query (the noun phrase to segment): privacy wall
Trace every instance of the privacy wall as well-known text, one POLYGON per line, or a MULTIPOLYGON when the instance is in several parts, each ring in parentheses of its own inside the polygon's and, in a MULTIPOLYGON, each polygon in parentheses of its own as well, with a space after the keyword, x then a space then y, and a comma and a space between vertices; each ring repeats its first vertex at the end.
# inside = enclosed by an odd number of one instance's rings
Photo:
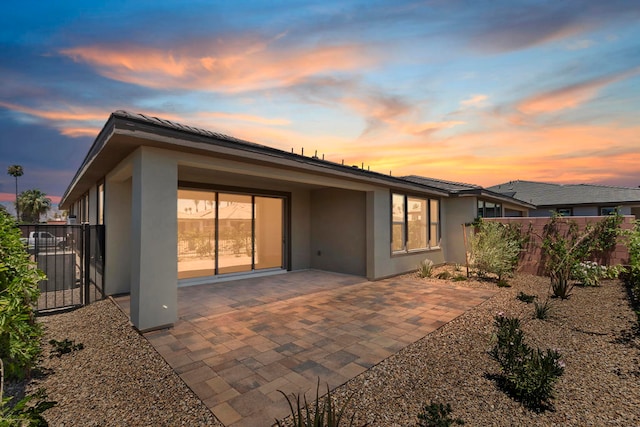
MULTIPOLYGON (((528 273, 539 275, 544 275, 544 266, 542 256, 542 238, 544 231, 544 227, 549 221, 550 217, 521 217, 517 218, 485 218, 484 221, 490 221, 499 222, 505 224, 521 224, 522 230, 524 232, 530 231, 531 238, 522 255, 519 266, 518 271, 528 273)), ((614 249, 608 253, 592 259, 606 265, 627 264, 629 260, 629 253, 621 238, 618 238, 618 243, 614 249)), ((584 230, 588 224, 594 224, 604 219, 606 217, 598 216, 589 216, 587 217, 568 217, 566 218, 577 222, 580 231, 584 230)), ((623 216, 623 221, 621 225, 622 229, 632 229, 635 220, 635 216, 623 216)))

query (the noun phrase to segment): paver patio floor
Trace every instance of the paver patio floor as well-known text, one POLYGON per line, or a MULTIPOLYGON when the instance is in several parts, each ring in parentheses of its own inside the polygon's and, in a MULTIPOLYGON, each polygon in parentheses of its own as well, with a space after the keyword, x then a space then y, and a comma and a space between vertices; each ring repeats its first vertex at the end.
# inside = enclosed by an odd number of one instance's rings
MULTIPOLYGON (((268 426, 289 413, 287 402, 278 389, 288 393, 305 393, 313 400, 318 377, 321 382, 321 390, 338 386, 494 295, 494 291, 473 289, 403 277, 370 282, 363 278, 311 270, 223 283, 179 288, 179 319, 173 328, 143 334, 187 384, 226 426, 268 426)), ((128 311, 128 297, 119 297, 116 301, 128 311)))

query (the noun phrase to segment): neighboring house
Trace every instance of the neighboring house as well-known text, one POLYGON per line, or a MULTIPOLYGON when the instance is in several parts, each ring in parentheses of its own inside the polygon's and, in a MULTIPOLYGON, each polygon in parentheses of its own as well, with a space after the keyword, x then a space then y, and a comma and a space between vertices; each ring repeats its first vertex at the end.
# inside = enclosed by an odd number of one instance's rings
POLYGON ((554 211, 560 214, 568 216, 600 216, 609 214, 617 209, 624 215, 633 215, 640 219, 640 188, 633 188, 583 184, 567 184, 563 185, 519 180, 488 187, 488 190, 499 193, 536 205, 536 209, 530 210, 529 215, 533 217, 550 216, 554 211))
POLYGON ((104 285, 106 294, 131 293, 131 321, 140 331, 170 325, 177 320, 177 288, 181 285, 213 283, 249 275, 278 273, 311 268, 362 276, 375 280, 413 270, 427 257, 436 263, 464 261, 464 244, 461 225, 472 221, 478 214, 478 201, 483 201, 483 213, 520 212, 525 215, 531 205, 478 187, 451 183, 415 177, 404 179, 284 151, 164 120, 121 111, 112 114, 100 132, 59 204, 82 222, 105 224, 105 268, 104 285))

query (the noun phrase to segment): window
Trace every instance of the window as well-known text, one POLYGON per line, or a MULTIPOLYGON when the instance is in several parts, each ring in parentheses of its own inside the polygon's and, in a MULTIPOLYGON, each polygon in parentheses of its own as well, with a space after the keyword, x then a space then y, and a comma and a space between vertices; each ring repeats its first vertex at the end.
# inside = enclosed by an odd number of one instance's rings
POLYGON ((556 213, 560 216, 571 216, 573 215, 572 210, 572 208, 558 208, 556 211, 556 213))
POLYGON ((500 203, 496 203, 483 200, 478 200, 478 217, 483 218, 489 218, 502 217, 502 207, 500 203))
POLYGON ((614 215, 618 212, 618 208, 616 207, 600 207, 599 211, 600 216, 603 216, 614 215))
POLYGON ((391 250, 395 253, 425 250, 432 248, 438 247, 440 238, 439 233, 439 200, 422 198, 394 193, 392 196, 392 229, 391 250))
POLYGON ((178 248, 178 279, 189 279, 233 273, 242 273, 258 270, 277 268, 284 268, 285 208, 286 198, 275 195, 242 194, 233 192, 222 192, 206 189, 178 188, 177 208, 178 232, 177 238, 178 248))
POLYGON ((102 182, 98 185, 97 198, 97 224, 101 225, 104 224, 104 182, 102 182))

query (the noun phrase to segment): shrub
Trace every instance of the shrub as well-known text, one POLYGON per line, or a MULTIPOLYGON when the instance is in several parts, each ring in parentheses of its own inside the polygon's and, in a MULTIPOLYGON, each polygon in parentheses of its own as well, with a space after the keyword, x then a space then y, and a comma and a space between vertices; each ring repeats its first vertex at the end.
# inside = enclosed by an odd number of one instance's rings
POLYGON ((464 425, 464 422, 461 418, 453 419, 450 416, 452 409, 450 404, 435 403, 434 402, 424 406, 422 412, 417 415, 418 421, 418 427, 449 427, 455 424, 460 425, 464 425))
POLYGON ((436 275, 437 279, 445 280, 449 279, 453 276, 452 275, 449 271, 443 271, 436 275))
POLYGON ((527 294, 521 291, 520 291, 518 295, 515 297, 519 300, 528 304, 533 302, 536 298, 536 296, 527 294))
POLYGON ((573 286, 570 279, 575 279, 587 286, 597 286, 601 278, 620 271, 615 269, 610 273, 605 273, 606 268, 601 271, 597 271, 591 267, 598 264, 588 262, 589 257, 599 254, 603 257, 609 254, 617 242, 617 236, 622 233, 620 226, 623 217, 618 214, 605 218, 593 226, 589 224, 582 232, 575 221, 554 214, 549 222, 544 228, 543 242, 542 246, 546 270, 551 280, 551 286, 554 296, 565 299, 569 297, 573 286))
POLYGON ((589 228, 580 233, 576 222, 555 214, 545 226, 542 247, 546 271, 550 278, 553 295, 565 299, 569 297, 573 286, 571 276, 576 264, 586 259, 591 251, 589 239, 592 232, 589 228))
POLYGON ((490 222, 479 220, 476 226, 477 230, 470 239, 471 244, 472 264, 480 277, 485 277, 489 274, 496 274, 500 282, 504 277, 511 275, 517 266, 518 258, 521 250, 522 242, 517 238, 512 230, 503 224, 496 222, 490 222))
POLYGON ((5 363, 5 374, 7 378, 23 378, 34 367, 41 352, 40 339, 42 332, 40 325, 36 322, 33 307, 39 295, 38 282, 46 277, 29 260, 29 256, 20 240, 20 233, 15 224, 14 220, 7 214, 0 211, 0 357, 5 363))
POLYGON ((76 344, 73 340, 65 339, 62 341, 58 341, 54 339, 50 339, 49 343, 53 348, 50 352, 50 358, 56 357, 60 358, 63 354, 67 354, 76 351, 84 349, 84 345, 81 343, 76 344))
POLYGON ((574 265, 571 274, 571 278, 577 280, 581 284, 585 286, 599 286, 601 278, 605 276, 606 266, 600 266, 597 262, 587 261, 583 261, 574 265))
POLYGON ((534 302, 534 310, 535 318, 543 320, 547 319, 551 310, 552 307, 548 298, 542 303, 534 302))
POLYGON ((558 378, 563 374, 565 365, 560 359, 560 354, 555 350, 544 350, 530 348, 524 341, 524 334, 520 327, 520 321, 516 318, 505 317, 503 313, 499 313, 495 318, 496 334, 496 342, 489 354, 500 364, 503 376, 503 387, 516 398, 521 400, 524 404, 532 408, 542 408, 553 396, 553 387, 558 378))
POLYGON ((627 232, 627 246, 629 253, 629 267, 625 272, 625 283, 629 291, 632 306, 634 307, 637 317, 637 328, 640 333, 640 221, 636 221, 632 230, 627 232))
MULTIPOLYGON (((299 395, 294 395, 296 403, 295 409, 291 399, 282 390, 277 390, 285 396, 291 412, 292 421, 295 427, 340 427, 346 409, 351 399, 351 395, 340 408, 337 408, 332 398, 327 384, 327 393, 322 404, 320 401, 319 389, 320 381, 318 378, 315 400, 311 406, 307 403, 306 395, 303 395, 304 406, 299 395)), ((347 426, 353 426, 355 416, 355 412, 348 422, 347 426)), ((287 425, 276 419, 276 425, 280 427, 287 425)))
POLYGON ((418 267, 418 273, 419 277, 423 278, 427 278, 432 276, 433 272, 433 261, 429 259, 426 259, 420 263, 418 267))

